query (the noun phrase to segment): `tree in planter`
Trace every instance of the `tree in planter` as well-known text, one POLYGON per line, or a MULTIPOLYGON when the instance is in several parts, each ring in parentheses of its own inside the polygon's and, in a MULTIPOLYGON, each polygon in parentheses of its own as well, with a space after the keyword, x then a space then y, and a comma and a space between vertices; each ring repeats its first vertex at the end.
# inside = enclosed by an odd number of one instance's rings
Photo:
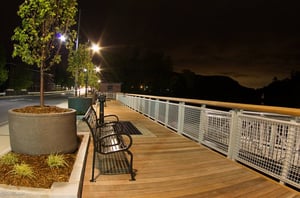
MULTIPOLYGON (((85 86, 86 80, 87 80, 90 86, 95 87, 97 82, 97 78, 96 71, 92 62, 92 58, 91 49, 88 44, 79 44, 79 46, 77 50, 73 50, 69 53, 68 62, 68 66, 67 71, 71 72, 72 75, 75 80, 75 86, 80 85, 81 85, 85 86)), ((75 91, 77 91, 77 87, 75 87, 75 91)))
POLYGON ((62 44, 58 38, 59 34, 68 34, 68 42, 66 42, 66 46, 69 50, 73 45, 76 34, 76 31, 70 29, 76 22, 75 18, 77 11, 77 0, 25 0, 20 6, 17 13, 22 20, 21 26, 16 28, 12 37, 14 44, 13 57, 19 56, 22 60, 24 62, 30 65, 36 65, 40 70, 40 106, 44 108, 44 72, 50 69, 53 65, 58 63, 61 61, 61 57, 59 53, 62 44))
POLYGON ((78 138, 76 132, 76 110, 49 106, 49 107, 44 106, 44 75, 46 71, 50 71, 51 66, 60 62, 62 57, 59 54, 62 44, 58 38, 58 34, 68 35, 68 40, 65 44, 67 49, 72 48, 76 35, 76 31, 70 29, 76 24, 75 17, 77 10, 77 0, 26 0, 20 5, 18 14, 22 20, 21 25, 15 29, 12 38, 14 45, 13 57, 19 56, 26 64, 37 66, 40 70, 40 105, 38 108, 30 106, 17 109, 9 109, 8 116, 10 140, 10 145, 13 152, 35 155, 57 153, 70 153, 75 151, 78 147, 78 138))
POLYGON ((83 85, 85 80, 84 68, 85 69, 91 69, 93 66, 91 57, 88 46, 87 44, 79 44, 79 45, 78 49, 74 50, 71 50, 68 57, 68 66, 67 71, 69 71, 74 79, 75 83, 75 94, 77 97, 77 93, 78 85, 83 85))
POLYGON ((89 107, 93 102, 93 98, 87 97, 77 97, 77 87, 78 85, 83 86, 87 86, 87 82, 91 87, 95 87, 97 82, 97 78, 96 71, 92 62, 92 54, 93 56, 91 49, 87 43, 85 44, 79 44, 79 46, 77 50, 73 50, 69 53, 68 62, 68 66, 67 71, 69 71, 75 80, 75 97, 70 97, 68 100, 68 106, 71 108, 76 109, 78 115, 84 114, 89 107))

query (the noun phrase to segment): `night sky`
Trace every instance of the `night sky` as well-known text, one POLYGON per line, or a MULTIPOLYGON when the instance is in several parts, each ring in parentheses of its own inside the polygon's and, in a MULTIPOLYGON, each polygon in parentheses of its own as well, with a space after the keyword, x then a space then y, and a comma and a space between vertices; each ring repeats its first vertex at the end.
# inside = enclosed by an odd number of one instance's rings
MULTIPOLYGON (((104 47, 116 48, 130 45, 162 51, 172 59, 175 71, 181 71, 185 68, 202 75, 226 75, 236 80, 242 85, 253 88, 259 88, 268 84, 276 77, 282 79, 290 76, 291 71, 296 70, 300 71, 300 2, 287 0, 212 0, 206 1, 196 0, 78 0, 81 12, 80 35, 82 40, 88 39, 95 42, 99 42, 104 47)), ((0 42, 11 47, 10 37, 19 20, 16 14, 19 5, 23 0, 14 0, 7 3, 4 11, 0 13, 1 22, 0 42)), ((7 52, 11 54, 9 47, 7 52)))

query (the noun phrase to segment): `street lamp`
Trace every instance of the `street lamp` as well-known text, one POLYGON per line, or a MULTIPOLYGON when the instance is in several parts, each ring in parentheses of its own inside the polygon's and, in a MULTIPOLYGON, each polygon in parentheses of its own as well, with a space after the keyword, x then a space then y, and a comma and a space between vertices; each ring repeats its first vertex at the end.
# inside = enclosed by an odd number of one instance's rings
POLYGON ((100 70, 100 66, 96 66, 95 69, 96 73, 100 73, 101 69, 100 70))
POLYGON ((65 35, 61 34, 59 34, 58 37, 59 40, 64 43, 65 41, 66 43, 67 37, 65 35))
POLYGON ((97 45, 98 44, 93 43, 92 44, 91 48, 93 52, 99 52, 101 49, 102 48, 97 45))

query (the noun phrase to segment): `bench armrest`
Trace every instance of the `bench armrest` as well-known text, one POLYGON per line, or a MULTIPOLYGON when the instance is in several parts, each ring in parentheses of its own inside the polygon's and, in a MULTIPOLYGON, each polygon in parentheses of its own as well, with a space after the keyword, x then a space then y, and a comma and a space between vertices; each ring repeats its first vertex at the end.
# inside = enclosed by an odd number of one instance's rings
POLYGON ((119 117, 118 116, 113 114, 108 114, 110 115, 104 115, 104 119, 107 118, 112 117, 116 120, 114 121, 119 121, 119 117))
POLYGON ((100 122, 97 126, 97 128, 101 128, 112 127, 119 124, 119 122, 117 121, 109 121, 111 122, 107 122, 100 124, 100 122))
MULTIPOLYGON (((104 115, 103 117, 104 119, 103 118, 104 123, 108 123, 119 122, 119 117, 116 115, 110 114, 112 115, 104 115)), ((97 122, 99 126, 100 125, 102 124, 101 122, 101 118, 97 118, 97 122)))
MULTIPOLYGON (((111 149, 107 149, 105 150, 110 150, 111 152, 115 152, 129 150, 132 144, 132 138, 129 134, 125 133, 113 133, 115 134, 110 134, 100 137, 99 136, 96 143, 99 151, 100 149, 101 151, 102 147, 107 147, 105 148, 111 147, 111 149)), ((107 151, 106 153, 108 153, 107 151)))

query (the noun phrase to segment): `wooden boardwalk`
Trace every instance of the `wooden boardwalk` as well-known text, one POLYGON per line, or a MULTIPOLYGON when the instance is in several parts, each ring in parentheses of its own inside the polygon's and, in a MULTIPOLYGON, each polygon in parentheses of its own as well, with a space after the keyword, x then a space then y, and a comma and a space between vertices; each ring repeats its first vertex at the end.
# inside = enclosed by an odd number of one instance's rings
POLYGON ((105 197, 144 197, 161 197, 165 198, 170 197, 254 197, 300 197, 300 193, 266 177, 236 162, 229 160, 224 156, 178 134, 165 127, 122 105, 116 101, 108 101, 105 110, 105 114, 117 114, 121 120, 131 121, 144 135, 133 135, 133 145, 131 150, 134 155, 134 167, 137 171, 136 177, 136 181, 129 181, 130 174, 114 175, 98 175, 96 182, 90 182, 92 162, 92 142, 90 145, 86 165, 82 194, 82 198, 105 197))

